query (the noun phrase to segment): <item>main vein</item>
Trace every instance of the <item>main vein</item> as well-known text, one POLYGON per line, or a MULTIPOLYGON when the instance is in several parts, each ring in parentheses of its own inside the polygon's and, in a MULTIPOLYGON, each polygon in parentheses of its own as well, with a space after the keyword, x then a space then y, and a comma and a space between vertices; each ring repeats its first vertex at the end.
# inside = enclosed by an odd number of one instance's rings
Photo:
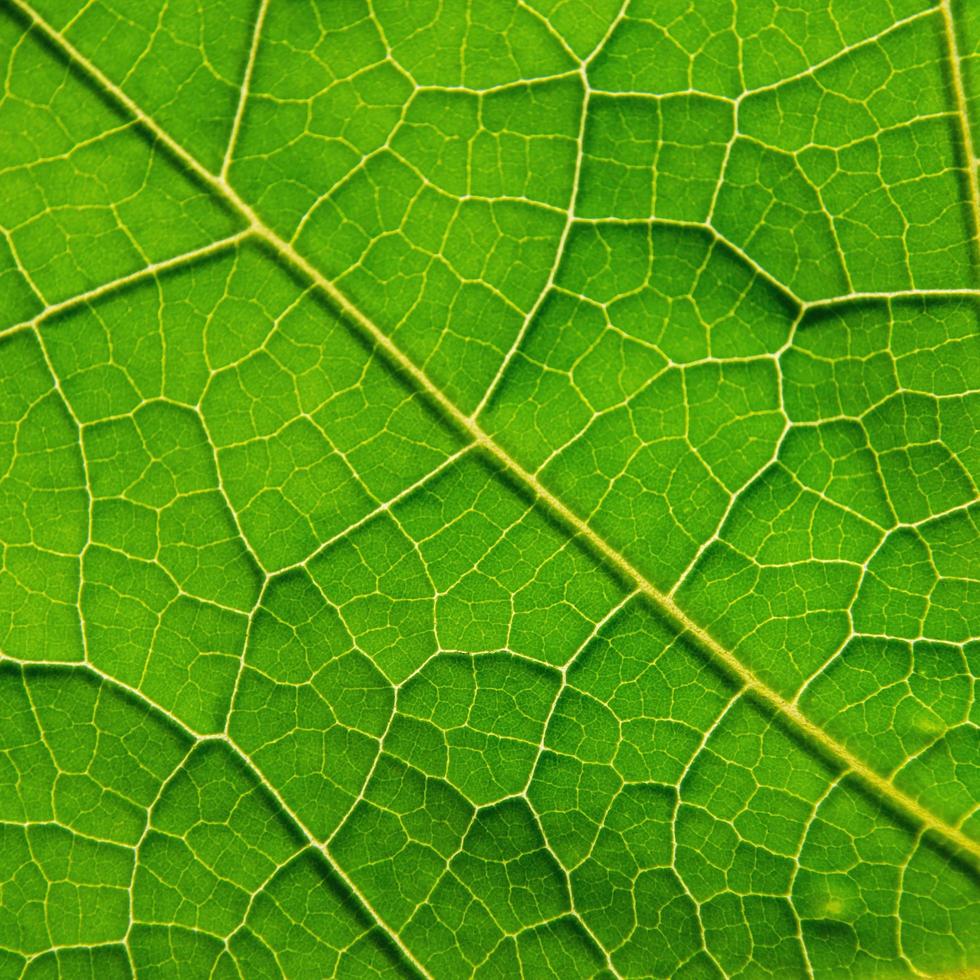
MULTIPOLYGON (((850 773, 899 812, 924 829, 940 836, 980 868, 980 844, 936 815, 884 777, 803 714, 801 710, 768 685, 688 615, 667 595, 507 452, 476 421, 465 413, 361 310, 297 250, 263 222, 248 203, 240 197, 221 174, 213 174, 57 30, 45 21, 25 0, 9 0, 34 26, 142 125, 161 144, 244 219, 248 229, 284 261, 316 285, 345 317, 384 353, 462 432, 494 459, 536 499, 651 601, 677 630, 692 637, 718 665, 844 771, 850 773)), ((367 906, 382 927, 391 932, 374 910, 367 906)), ((952 27, 944 2, 948 28, 952 27)))

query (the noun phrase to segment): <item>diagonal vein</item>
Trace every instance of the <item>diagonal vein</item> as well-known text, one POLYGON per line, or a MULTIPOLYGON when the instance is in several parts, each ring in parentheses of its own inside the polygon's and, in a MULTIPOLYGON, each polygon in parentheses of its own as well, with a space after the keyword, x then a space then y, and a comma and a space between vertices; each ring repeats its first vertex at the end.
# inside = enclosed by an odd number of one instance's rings
POLYGON ((101 683, 130 696, 146 710, 156 713, 192 741, 195 747, 211 742, 225 744, 241 761, 258 784, 273 798, 283 814, 298 830, 308 846, 322 855, 331 868, 371 917, 393 942, 412 967, 423 977, 432 976, 414 956, 397 934, 373 909, 363 894, 329 852, 328 844, 318 839, 288 804, 274 785, 269 781, 244 750, 225 733, 209 734, 194 729, 139 689, 111 676, 89 662, 23 660, 0 652, 0 662, 15 665, 23 675, 30 671, 60 670, 67 667, 87 671, 101 683))
POLYGON ((975 257, 980 259, 980 181, 967 101, 966 91, 963 79, 956 30, 951 7, 951 0, 940 0, 944 29, 948 51, 949 73, 956 107, 968 184, 972 219, 972 237, 975 257))
MULTIPOLYGON (((22 0, 9 0, 46 38, 102 88, 103 94, 127 109, 146 130, 244 219, 253 234, 264 241, 280 258, 316 285, 348 320, 395 364, 454 424, 519 483, 571 532, 587 543, 613 569, 632 583, 678 631, 691 637, 713 661, 822 754, 915 824, 943 839, 976 867, 980 867, 980 843, 940 818, 879 773, 817 725, 797 707, 763 681, 705 629, 689 617, 673 599, 654 585, 643 573, 519 463, 473 419, 460 409, 404 352, 331 281, 289 243, 267 226, 221 175, 214 175, 70 42, 22 0)), ((373 916, 403 949, 403 945, 372 909, 373 916)))
POLYGON ((250 89, 264 22, 268 7, 268 0, 260 0, 255 19, 251 44, 240 90, 239 97, 231 130, 224 155, 220 173, 221 177, 225 178, 233 158, 240 132, 241 125, 250 89))
POLYGON ((45 307, 33 317, 0 329, 0 339, 29 328, 38 326, 49 319, 122 290, 164 273, 221 253, 232 248, 251 234, 251 229, 247 228, 201 247, 145 266, 127 274, 80 293, 75 294, 45 307))

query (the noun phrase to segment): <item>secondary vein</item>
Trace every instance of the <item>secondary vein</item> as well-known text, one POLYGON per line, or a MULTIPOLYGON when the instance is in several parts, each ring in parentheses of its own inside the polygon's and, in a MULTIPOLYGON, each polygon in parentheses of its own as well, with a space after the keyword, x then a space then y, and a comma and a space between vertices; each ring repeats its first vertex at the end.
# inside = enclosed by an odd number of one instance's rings
MULTIPOLYGON (((304 275, 329 298, 338 310, 377 347, 463 432, 523 485, 528 492, 658 607, 677 630, 693 638, 706 653, 749 692, 783 719, 822 753, 919 826, 940 836, 980 869, 980 843, 937 816, 880 774, 804 715, 796 706, 774 690, 694 620, 668 595, 655 586, 629 560, 605 540, 526 469, 460 408, 368 317, 342 291, 297 250, 263 222, 249 204, 241 198, 222 175, 213 174, 57 30, 50 25, 23 0, 10 0, 13 6, 135 118, 188 169, 242 216, 253 234, 264 241, 284 261, 304 275)), ((971 178, 975 221, 980 221, 980 202, 975 171, 971 178)), ((408 954, 399 937, 367 906, 384 930, 408 954)), ((947 0, 942 1, 948 32, 953 29, 947 0)), ((963 117, 965 138, 969 137, 968 125, 963 117)))

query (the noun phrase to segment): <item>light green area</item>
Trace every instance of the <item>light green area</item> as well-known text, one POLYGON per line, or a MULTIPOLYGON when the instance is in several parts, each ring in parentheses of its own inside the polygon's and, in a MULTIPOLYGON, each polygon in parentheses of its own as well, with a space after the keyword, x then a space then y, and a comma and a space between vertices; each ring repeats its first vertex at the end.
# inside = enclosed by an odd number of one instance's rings
POLYGON ((0 165, 5 189, 0 197, 0 224, 7 247, 0 247, 0 269, 4 270, 6 288, 0 296, 0 321, 7 325, 24 318, 30 308, 24 293, 27 287, 48 303, 60 301, 146 266, 202 246, 237 229, 240 224, 225 205, 205 193, 203 187, 163 152, 159 142, 134 126, 127 113, 105 99, 45 43, 37 30, 25 32, 21 21, 6 14, 0 22, 0 63, 7 81, 0 105, 0 165))
POLYGON ((789 338, 795 312, 773 288, 702 231, 630 224, 577 227, 569 240, 556 287, 541 308, 486 418, 491 432, 528 467, 542 469, 542 480, 659 585, 671 586, 718 524, 734 493, 773 456, 784 427, 779 372, 772 356, 789 338))
POLYGON ((206 167, 219 167, 230 131, 250 43, 252 24, 257 8, 256 0, 178 0, 162 4, 130 4, 117 0, 42 0, 33 6, 112 82, 118 85, 150 115, 160 120, 206 167))
POLYGON ((657 99, 629 96, 596 95, 590 102, 588 122, 583 145, 584 159, 576 211, 581 217, 639 219, 658 218, 697 222, 707 219, 724 162, 726 142, 733 137, 734 107, 723 101, 687 95, 657 99))
POLYGON ((952 102, 946 80, 946 46, 941 19, 932 17, 911 23, 796 80, 746 97, 738 109, 739 132, 746 138, 737 142, 730 161, 731 183, 720 191, 716 227, 807 299, 838 293, 839 284, 827 268, 806 266, 806 252, 838 251, 845 281, 856 291, 949 287, 974 283, 970 249, 969 190, 962 174, 952 102), (777 186, 766 178, 766 173, 779 174, 777 186), (790 266, 788 255, 795 250, 800 257, 790 266))
POLYGON ((964 0, 943 11, 925 0, 757 2, 431 0, 55 2, 13 3, 0 14, 0 714, 0 978, 503 977, 872 977, 970 975, 980 969, 977 862, 953 838, 980 841, 976 680, 980 667, 980 327, 973 169, 980 116, 980 19, 964 0), (767 707, 662 610, 651 584, 768 687, 767 707), (917 814, 841 765, 834 744, 914 801, 917 814), (791 701, 822 737, 799 728, 775 699, 791 701))

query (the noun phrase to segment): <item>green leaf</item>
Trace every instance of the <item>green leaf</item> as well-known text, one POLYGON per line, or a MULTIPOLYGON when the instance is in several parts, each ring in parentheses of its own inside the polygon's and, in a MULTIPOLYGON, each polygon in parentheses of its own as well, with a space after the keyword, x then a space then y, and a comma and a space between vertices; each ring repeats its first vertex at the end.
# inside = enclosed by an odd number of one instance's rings
POLYGON ((313 0, 7 0, 0 8, 0 872, 0 977, 686 977, 971 975, 980 968, 980 751, 975 684, 980 668, 980 190, 980 5, 963 0, 680 2, 313 0))

